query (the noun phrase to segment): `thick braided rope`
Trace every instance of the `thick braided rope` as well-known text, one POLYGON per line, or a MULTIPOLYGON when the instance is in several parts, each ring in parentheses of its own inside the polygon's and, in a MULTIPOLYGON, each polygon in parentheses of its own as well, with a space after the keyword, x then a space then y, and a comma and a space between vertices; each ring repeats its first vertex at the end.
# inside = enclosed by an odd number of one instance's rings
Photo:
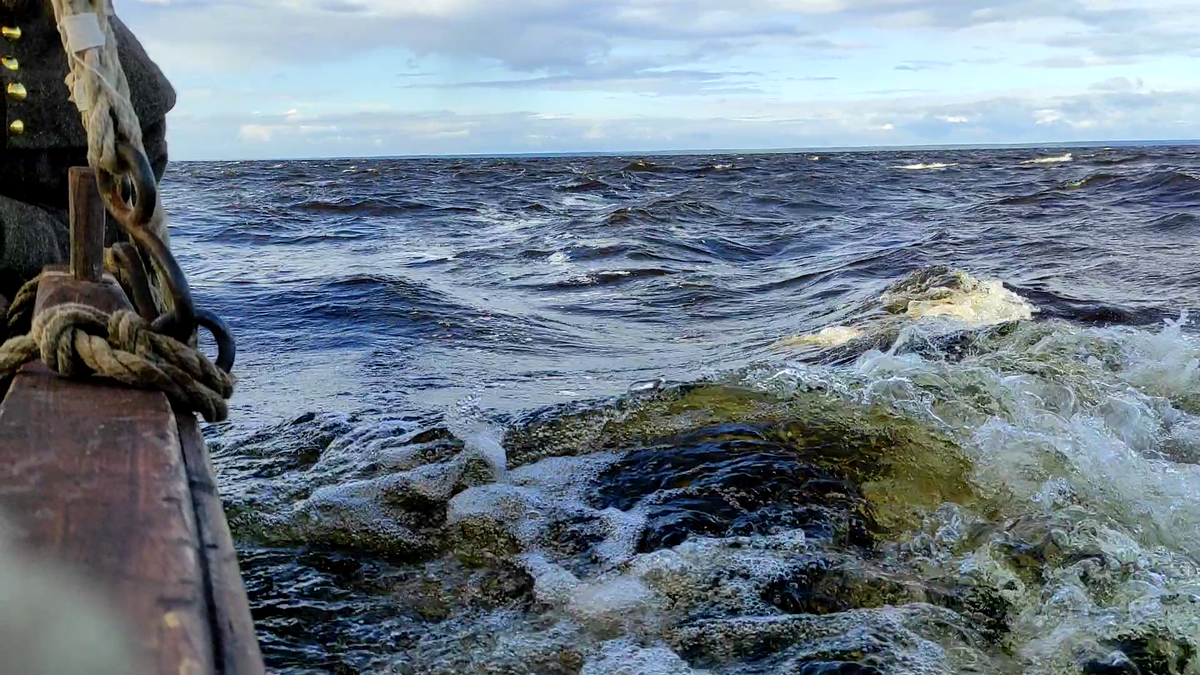
POLYGON ((63 304, 37 314, 33 319, 28 334, 10 338, 0 346, 0 380, 12 377, 22 365, 39 358, 52 370, 66 377, 80 378, 96 375, 139 388, 162 390, 175 406, 198 412, 209 422, 224 421, 228 415, 226 400, 233 394, 234 378, 220 370, 201 353, 171 338, 152 331, 147 323, 133 311, 121 310, 110 315, 84 304, 63 304))
MULTIPOLYGON (((119 138, 128 141, 136 151, 145 153, 140 123, 130 99, 129 85, 118 55, 116 38, 109 20, 112 10, 110 0, 51 0, 69 68, 65 83, 70 92, 70 98, 79 110, 88 141, 88 161, 91 168, 104 170, 119 176, 122 168, 117 148, 119 138), (63 19, 82 14, 95 14, 104 39, 103 45, 74 52, 63 19)), ((149 228, 169 247, 170 239, 166 218, 159 191, 149 228)), ((169 296, 156 287, 156 300, 164 311, 171 310, 169 296)))

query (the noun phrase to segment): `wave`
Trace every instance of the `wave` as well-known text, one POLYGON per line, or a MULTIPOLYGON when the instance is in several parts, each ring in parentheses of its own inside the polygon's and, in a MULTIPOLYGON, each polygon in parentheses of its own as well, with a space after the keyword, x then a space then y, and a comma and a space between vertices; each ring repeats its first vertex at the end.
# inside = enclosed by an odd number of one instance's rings
POLYGON ((1112 173, 1104 171, 1089 174, 1081 178, 1064 181, 1053 188, 1026 195, 1017 195, 1000 198, 996 203, 1006 205, 1036 204, 1048 200, 1067 197, 1072 191, 1102 189, 1105 196, 1124 200, 1120 203, 1144 205, 1153 201, 1190 201, 1200 193, 1200 179, 1188 172, 1176 170, 1164 170, 1145 174, 1112 173))
POLYGON ((1165 231, 1195 230, 1200 229, 1200 217, 1193 213, 1183 213, 1181 212, 1168 214, 1160 217, 1148 224, 1149 228, 1154 230, 1165 231))
POLYGON ((1103 172, 1098 172, 1089 175, 1083 178, 1064 182, 1060 187, 1062 189, 1081 189, 1101 185, 1105 185, 1124 179, 1121 175, 1103 172))
POLYGON ((1031 320, 1039 310, 1025 298, 1008 289, 999 280, 980 280, 963 271, 941 266, 933 266, 914 271, 892 285, 879 297, 877 306, 865 305, 859 313, 869 315, 881 309, 883 315, 859 327, 828 326, 815 333, 789 337, 774 343, 774 347, 797 347, 822 349, 842 346, 857 342, 859 347, 883 339, 893 339, 901 329, 917 328, 927 335, 953 333, 1014 322, 1031 320))
POLYGON ((571 183, 561 188, 565 191, 570 192, 586 192, 612 189, 613 186, 599 179, 587 179, 580 181, 571 183))
POLYGON ((1152 159, 1152 155, 1142 152, 1131 155, 1107 156, 1104 155, 1088 158, 1091 163, 1103 166, 1115 166, 1127 164, 1143 162, 1152 159))
POLYGON ((447 211, 474 212, 473 208, 461 206, 436 204, 390 197, 344 197, 331 200, 307 200, 291 205, 290 208, 299 211, 345 214, 372 215, 388 215, 419 211, 447 211))
POLYGON ((595 672, 607 663, 683 672, 698 662, 719 665, 723 673, 802 672, 833 661, 889 672, 1094 672, 1116 658, 1150 672, 1171 658, 1188 667, 1200 647, 1200 605, 1189 600, 1200 580, 1200 351, 1180 319, 1157 331, 1076 327, 1057 321, 1023 321, 966 332, 953 355, 911 331, 840 366, 768 364, 700 382, 663 386, 610 400, 543 408, 508 421, 502 431, 486 425, 425 426, 410 419, 366 426, 325 416, 212 446, 225 467, 264 470, 258 456, 272 464, 270 488, 230 496, 229 515, 237 536, 251 545, 340 546, 406 566, 398 602, 424 602, 403 580, 446 569, 452 584, 467 584, 445 561, 469 560, 494 593, 482 607, 472 596, 450 595, 430 615, 414 613, 417 637, 381 657, 432 672, 453 672, 474 661, 502 671, 555 655, 595 672), (484 635, 504 640, 495 650, 484 635))
POLYGON ((919 163, 899 166, 895 168, 906 170, 928 170, 948 168, 958 166, 958 163, 950 163, 937 162, 933 163, 919 163))
POLYGON ((653 173, 667 170, 666 168, 652 162, 644 160, 636 160, 620 168, 620 172, 641 173, 653 173))
POLYGON ((629 269, 592 271, 582 275, 573 276, 564 280, 548 284, 540 284, 533 287, 537 290, 546 291, 577 290, 597 286, 626 283, 644 279, 668 276, 678 273, 672 270, 657 268, 633 268, 629 269))
POLYGON ((1019 163, 1022 165, 1036 165, 1047 164, 1068 163, 1073 161, 1074 157, 1072 153, 1067 153, 1057 156, 1041 157, 1024 160, 1019 163))

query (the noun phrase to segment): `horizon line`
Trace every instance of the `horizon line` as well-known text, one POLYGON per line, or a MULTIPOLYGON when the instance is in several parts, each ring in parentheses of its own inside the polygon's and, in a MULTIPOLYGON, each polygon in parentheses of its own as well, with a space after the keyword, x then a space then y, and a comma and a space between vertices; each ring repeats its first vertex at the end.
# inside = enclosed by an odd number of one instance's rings
POLYGON ((1045 149, 1112 147, 1180 147, 1200 145, 1200 139, 1162 139, 1156 140, 1062 141, 1038 142, 932 144, 865 146, 810 146, 775 148, 715 148, 709 149, 589 151, 526 152, 431 153, 348 156, 343 155, 242 159, 188 159, 170 160, 170 164, 224 162, 318 161, 363 160, 533 158, 667 156, 726 155, 734 154, 755 155, 830 152, 840 153, 951 150, 1045 149))

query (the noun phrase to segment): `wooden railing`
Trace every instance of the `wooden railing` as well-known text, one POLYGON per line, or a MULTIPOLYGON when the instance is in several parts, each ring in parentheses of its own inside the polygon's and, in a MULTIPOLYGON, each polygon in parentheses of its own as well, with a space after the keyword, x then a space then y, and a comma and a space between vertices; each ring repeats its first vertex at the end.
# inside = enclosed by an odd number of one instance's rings
MULTIPOLYGON (((265 672, 233 544, 214 479, 212 468, 195 414, 173 411, 163 392, 130 388, 106 381, 65 379, 36 361, 18 372, 0 406, 0 510, 16 524, 21 544, 33 554, 66 565, 85 577, 134 630, 134 645, 152 672, 173 675, 251 675, 265 672)), ((35 313, 68 302, 86 303, 106 312, 132 307, 115 278, 102 272, 106 212, 91 169, 71 169, 71 266, 46 268, 40 280, 35 313)))

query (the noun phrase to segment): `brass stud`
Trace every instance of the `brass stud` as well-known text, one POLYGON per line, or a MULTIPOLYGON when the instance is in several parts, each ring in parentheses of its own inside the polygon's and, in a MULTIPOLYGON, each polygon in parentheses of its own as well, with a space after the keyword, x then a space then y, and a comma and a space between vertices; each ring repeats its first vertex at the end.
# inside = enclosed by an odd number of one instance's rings
POLYGON ((0 34, 6 39, 10 41, 15 41, 21 39, 22 32, 19 27, 14 27, 4 26, 0 28, 0 34))
POLYGON ((0 57, 0 65, 7 69, 12 71, 16 71, 19 69, 19 65, 17 59, 13 57, 9 56, 0 57))
POLYGON ((9 126, 9 133, 14 136, 23 134, 25 130, 25 126, 23 121, 18 119, 13 121, 9 126))
POLYGON ((27 97, 27 91, 23 84, 19 83, 9 83, 6 88, 6 92, 8 96, 17 101, 24 101, 27 97))

